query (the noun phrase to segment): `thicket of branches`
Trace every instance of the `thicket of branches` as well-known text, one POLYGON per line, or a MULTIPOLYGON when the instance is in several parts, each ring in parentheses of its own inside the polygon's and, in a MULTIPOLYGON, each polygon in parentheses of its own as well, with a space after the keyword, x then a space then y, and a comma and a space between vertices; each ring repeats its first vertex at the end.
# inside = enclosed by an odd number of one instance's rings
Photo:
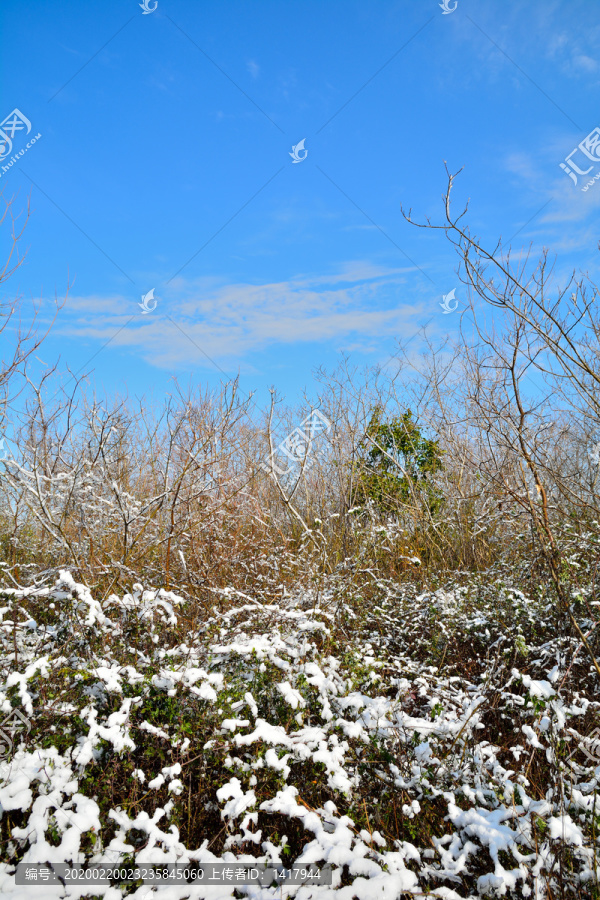
MULTIPOLYGON (((295 860, 306 846, 306 832, 280 814, 279 789, 300 791, 292 817, 347 815, 378 861, 382 833, 396 856, 410 852, 417 894, 438 881, 472 896, 514 883, 514 896, 585 897, 598 895, 598 746, 600 502, 600 325, 596 288, 587 277, 558 280, 548 257, 483 246, 451 208, 453 176, 449 175, 444 221, 438 226, 454 244, 471 301, 454 341, 424 337, 421 352, 402 345, 387 366, 360 371, 344 359, 334 371, 317 371, 315 393, 292 409, 271 393, 270 408, 260 411, 234 380, 216 390, 176 388, 160 409, 137 399, 98 400, 85 377, 62 379, 55 368, 37 379, 29 362, 45 331, 20 324, 24 303, 0 306, 4 342, 0 370, 0 434, 10 436, 0 469, 0 627, 3 712, 25 705, 32 729, 2 775, 9 784, 14 761, 25 766, 28 750, 78 768, 80 790, 98 806, 98 825, 83 845, 88 855, 118 838, 120 848, 144 849, 148 814, 171 812, 180 852, 208 840, 217 854, 234 847, 252 853, 286 852, 295 860), (513 816, 516 840, 487 861, 464 861, 486 846, 470 830, 484 810, 498 825, 513 816), (323 773, 324 737, 314 758, 287 752, 304 727, 328 736, 344 764, 343 777, 323 773), (228 799, 240 790, 240 778, 257 810, 244 818, 238 835, 228 799), (268 739, 232 732, 252 725, 246 715, 272 726, 268 739), (176 783, 140 780, 162 768, 176 783), (96 721, 133 730, 135 742, 96 721)), ((27 803, 0 816, 0 858, 16 862, 30 851, 27 803)), ((56 841, 68 817, 58 799, 41 832, 56 841)), ((14 260, 20 231, 13 227, 11 245, 14 260)))
POLYGON ((143 401, 102 403, 91 395, 84 380, 70 379, 56 394, 57 374, 52 370, 37 384, 28 373, 28 358, 41 339, 30 329, 24 335, 6 315, 3 329, 16 338, 0 369, 5 424, 10 423, 12 453, 3 463, 0 484, 0 537, 6 581, 23 584, 68 564, 89 587, 106 595, 142 577, 165 588, 175 585, 202 603, 211 602, 210 588, 250 585, 275 594, 296 579, 318 579, 337 572, 377 571, 382 577, 441 578, 504 564, 519 566, 532 582, 550 579, 559 605, 584 644, 572 602, 596 602, 596 549, 599 536, 600 330, 596 287, 585 277, 560 285, 545 253, 538 261, 500 246, 486 250, 450 208, 454 176, 449 176, 444 223, 420 226, 443 229, 459 253, 461 277, 470 289, 470 310, 454 343, 428 341, 419 356, 401 348, 386 369, 358 372, 345 359, 334 372, 317 372, 318 397, 306 397, 302 408, 284 408, 273 391, 271 408, 260 414, 234 381, 218 390, 176 390, 161 410, 147 408, 143 401), (276 448, 314 408, 331 423, 291 460, 276 448), (415 465, 415 436, 430 457, 424 468, 415 465))

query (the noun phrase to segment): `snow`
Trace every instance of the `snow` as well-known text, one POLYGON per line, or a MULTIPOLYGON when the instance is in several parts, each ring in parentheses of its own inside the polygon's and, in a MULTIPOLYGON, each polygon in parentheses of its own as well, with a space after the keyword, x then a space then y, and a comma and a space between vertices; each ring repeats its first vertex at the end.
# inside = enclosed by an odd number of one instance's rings
MULTIPOLYGON (((14 853, 21 861, 120 862, 133 856, 137 863, 235 861, 287 862, 285 821, 306 836, 296 863, 333 866, 332 886, 286 887, 286 895, 303 900, 372 900, 426 895, 450 900, 484 895, 540 898, 563 846, 569 846, 573 883, 585 891, 600 875, 589 826, 600 813, 600 765, 588 757, 593 743, 576 730, 588 712, 600 708, 598 701, 561 688, 569 669, 563 644, 530 645, 524 672, 514 667, 465 677, 447 674, 408 652, 433 609, 460 617, 462 590, 421 594, 409 605, 403 628, 361 640, 348 656, 334 655, 328 636, 334 613, 325 608, 280 608, 232 590, 226 595, 237 605, 171 644, 165 638, 186 602, 172 592, 134 584, 132 592, 100 602, 68 572, 61 570, 54 587, 6 591, 7 597, 43 600, 51 625, 41 630, 28 613, 17 630, 17 663, 8 606, 0 611, 6 675, 0 681, 0 700, 4 716, 17 704, 33 722, 32 736, 16 729, 10 759, 0 759, 0 818, 11 814, 12 855, 0 863, 0 893, 13 898, 30 897, 14 880, 14 853), (193 786, 224 825, 220 853, 210 850, 211 833, 196 847, 183 844, 178 807, 193 786), (382 825, 363 818, 361 788, 369 776, 382 794, 393 787, 408 840, 395 840, 382 825), (137 802, 103 808, 89 789, 91 775, 100 786, 105 762, 118 759, 137 802), (560 762, 561 792, 528 776, 533 758, 545 772, 562 740, 573 760, 560 762), (146 631, 147 643, 132 649, 122 630, 133 616, 146 631), (423 827, 434 805, 439 819, 438 837, 422 842, 423 827), (507 721, 493 741, 485 717, 491 709, 507 721), (200 710, 189 731, 181 730, 181 708, 200 710), (43 693, 60 671, 66 696, 43 693), (85 640, 75 657, 64 634, 85 640), (189 776, 194 770, 203 772, 200 787, 189 776), (206 769, 191 768, 204 753, 206 769), (266 827, 276 818, 279 837, 266 827), (467 894, 469 877, 477 894, 467 894), (144 840, 133 844, 134 829, 144 840), (152 713, 164 709, 163 721, 152 713)), ((126 896, 168 898, 233 897, 233 887, 171 886, 135 889, 126 896)), ((502 648, 490 608, 465 614, 464 627, 502 648)), ((276 900, 275 887, 237 887, 252 900, 276 900)), ((80 897, 84 890, 72 886, 48 891, 48 897, 80 897)), ((114 900, 126 895, 120 889, 96 886, 93 895, 114 900)), ((513 603, 531 607, 516 589, 513 603)))
POLYGON ((536 681, 526 674, 520 674, 517 669, 513 669, 513 676, 520 678, 530 694, 533 696, 543 698, 552 698, 556 693, 549 681, 543 680, 536 681))
POLYGON ((576 825, 568 814, 557 817, 549 817, 548 822, 551 837, 555 839, 561 839, 569 844, 582 847, 584 839, 580 828, 576 825))
POLYGON ((293 688, 289 682, 284 682, 282 683, 278 683, 276 686, 288 704, 294 709, 303 708, 306 704, 301 693, 297 690, 293 688))

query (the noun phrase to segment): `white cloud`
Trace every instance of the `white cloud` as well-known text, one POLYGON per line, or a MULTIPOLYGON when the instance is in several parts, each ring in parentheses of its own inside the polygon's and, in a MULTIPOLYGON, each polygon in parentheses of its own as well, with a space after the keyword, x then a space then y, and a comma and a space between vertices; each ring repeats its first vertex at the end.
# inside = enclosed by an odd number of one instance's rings
POLYGON ((587 192, 582 192, 581 187, 587 183, 585 179, 581 177, 579 186, 575 186, 565 174, 564 181, 555 181, 551 187, 552 201, 540 221, 548 223, 576 222, 583 223, 600 205, 600 182, 596 182, 587 192))
POLYGON ((576 68, 579 68, 586 72, 597 72, 599 68, 599 62, 583 53, 573 56, 573 62, 576 68))
POLYGON ((374 342, 400 334, 409 325, 416 327, 429 309, 429 302, 415 303, 402 301, 402 285, 411 269, 394 269, 375 266, 367 262, 355 262, 328 276, 301 275, 288 281, 260 284, 237 283, 215 285, 214 279, 187 280, 179 278, 167 290, 155 289, 156 311, 142 316, 138 297, 109 296, 69 297, 54 333, 71 338, 85 338, 104 343, 110 340, 111 346, 130 349, 153 365, 166 368, 182 365, 203 365, 206 361, 205 354, 225 367, 235 360, 238 365, 248 357, 271 346, 334 341, 339 346, 372 347, 374 342))
MULTIPOLYGON (((539 147, 530 152, 521 151, 508 154, 504 163, 506 169, 520 185, 524 197, 529 195, 529 202, 540 209, 546 201, 551 201, 521 234, 521 239, 540 230, 540 226, 566 223, 570 223, 570 235, 561 234, 561 238, 569 236, 572 240, 570 249, 585 247, 584 236, 589 233, 591 216, 597 217, 597 210, 600 205, 600 180, 585 192, 580 189, 587 183, 586 177, 580 176, 578 186, 560 169, 560 164, 584 137, 584 132, 541 139, 539 147)), ((547 227, 543 230, 546 242, 550 236, 547 227)), ((589 177, 600 168, 596 165, 589 177)), ((567 245, 562 245, 562 249, 567 249, 567 245)), ((593 123, 588 130, 592 131, 593 123)))

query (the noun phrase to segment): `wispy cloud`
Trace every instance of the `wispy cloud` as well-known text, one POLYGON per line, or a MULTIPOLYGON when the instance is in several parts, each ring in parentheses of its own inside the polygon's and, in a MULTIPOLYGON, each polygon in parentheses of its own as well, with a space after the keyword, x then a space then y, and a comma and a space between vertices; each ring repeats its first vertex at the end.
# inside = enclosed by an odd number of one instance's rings
POLYGON ((247 60, 247 68, 252 77, 256 79, 260 72, 260 68, 258 64, 253 60, 247 60))
MULTIPOLYGON (((587 132, 579 133, 573 132, 540 139, 540 147, 507 155, 504 162, 505 168, 515 180, 523 197, 527 197, 533 207, 544 208, 520 234, 519 241, 526 242, 535 235, 547 245, 551 243, 553 250, 559 252, 580 251, 584 248, 595 247, 595 224, 600 206, 600 182, 595 183, 586 193, 581 190, 588 179, 580 177, 578 186, 560 169, 560 164, 585 136, 587 132)), ((585 124, 589 132, 599 121, 593 121, 585 124)), ((591 174, 597 171, 597 165, 591 174)))
POLYGON ((259 284, 239 283, 214 285, 214 279, 193 281, 177 278, 163 295, 158 287, 155 294, 158 305, 153 313, 142 315, 136 299, 115 295, 106 296, 70 297, 58 324, 57 333, 72 339, 86 339, 103 343, 110 339, 113 347, 128 348, 151 364, 163 368, 209 364, 203 353, 224 365, 252 364, 251 356, 271 346, 331 342, 339 346, 372 349, 375 341, 401 334, 409 324, 416 326, 429 309, 428 301, 414 303, 414 294, 406 289, 405 295, 411 299, 403 300, 402 284, 406 285, 412 268, 394 269, 375 266, 367 262, 354 262, 329 275, 318 276, 300 275, 287 281, 259 284))

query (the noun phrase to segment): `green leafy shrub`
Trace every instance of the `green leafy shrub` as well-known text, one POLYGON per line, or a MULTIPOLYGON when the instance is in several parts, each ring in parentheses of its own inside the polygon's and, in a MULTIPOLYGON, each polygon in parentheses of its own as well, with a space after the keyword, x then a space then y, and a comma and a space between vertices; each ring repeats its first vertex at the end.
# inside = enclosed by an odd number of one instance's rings
POLYGON ((443 495, 437 486, 432 483, 431 476, 442 470, 442 453, 437 440, 426 438, 409 410, 386 421, 381 408, 377 406, 372 412, 369 424, 359 447, 356 469, 356 485, 354 503, 358 505, 371 500, 381 513, 393 513, 400 505, 412 504, 417 496, 431 512, 437 511, 445 501, 443 495))

